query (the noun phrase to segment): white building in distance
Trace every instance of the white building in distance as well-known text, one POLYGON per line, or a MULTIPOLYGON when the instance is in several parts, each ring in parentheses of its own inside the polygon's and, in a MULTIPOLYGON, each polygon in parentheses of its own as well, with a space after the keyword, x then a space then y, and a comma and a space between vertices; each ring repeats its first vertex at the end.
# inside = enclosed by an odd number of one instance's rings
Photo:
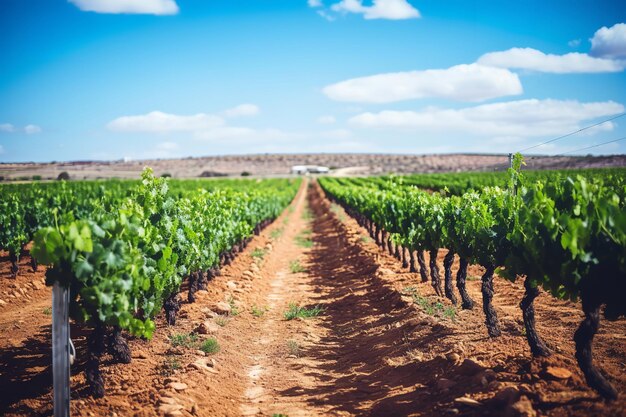
POLYGON ((291 167, 291 174, 301 175, 306 174, 325 174, 329 173, 330 169, 328 167, 312 165, 296 165, 291 167))

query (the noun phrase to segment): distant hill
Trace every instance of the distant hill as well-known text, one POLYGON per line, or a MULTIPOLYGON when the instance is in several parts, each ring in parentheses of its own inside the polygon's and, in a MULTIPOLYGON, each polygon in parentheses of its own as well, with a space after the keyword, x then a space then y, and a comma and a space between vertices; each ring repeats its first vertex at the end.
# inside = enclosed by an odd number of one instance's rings
MULTIPOLYGON (((157 175, 168 174, 175 178, 194 178, 210 176, 240 176, 244 172, 253 176, 289 176, 293 165, 318 165, 331 167, 331 175, 372 175, 390 173, 431 173, 469 171, 490 171, 507 168, 507 155, 481 154, 400 155, 392 154, 260 154, 250 155, 214 156, 177 159, 168 159, 125 161, 87 161, 40 163, 0 163, 0 176, 4 181, 21 179, 28 180, 37 175, 43 179, 56 179, 61 172, 67 172, 72 179, 125 178, 136 178, 145 166, 151 166, 157 175)), ((527 158, 527 169, 626 167, 626 155, 610 155, 608 156, 533 156, 527 158)))

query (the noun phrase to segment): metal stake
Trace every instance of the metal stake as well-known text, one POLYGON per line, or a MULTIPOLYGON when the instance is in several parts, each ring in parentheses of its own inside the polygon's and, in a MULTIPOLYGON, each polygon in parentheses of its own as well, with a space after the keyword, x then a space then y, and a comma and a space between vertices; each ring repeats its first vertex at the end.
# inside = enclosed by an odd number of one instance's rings
POLYGON ((53 393, 54 417, 69 417, 70 405, 70 348, 69 309, 69 290, 63 287, 56 281, 53 286, 52 297, 52 313, 53 317, 52 330, 52 353, 53 383, 53 393))

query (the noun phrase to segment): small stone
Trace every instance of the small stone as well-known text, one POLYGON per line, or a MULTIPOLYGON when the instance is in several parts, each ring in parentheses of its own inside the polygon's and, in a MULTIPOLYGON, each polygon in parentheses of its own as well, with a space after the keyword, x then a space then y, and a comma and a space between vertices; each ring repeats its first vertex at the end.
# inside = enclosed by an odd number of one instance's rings
POLYGON ((5 305, 6 303, 4 300, 0 299, 0 305, 5 305))
POLYGON ((420 324, 420 320, 416 318, 412 318, 408 320, 407 319, 407 323, 406 321, 407 326, 415 327, 419 325, 420 324))
POLYGON ((420 320, 419 324, 421 325, 428 326, 433 326, 437 324, 437 322, 433 317, 429 316, 426 316, 421 319, 420 320))
POLYGON ((175 399, 171 397, 164 396, 160 398, 159 401, 162 404, 176 404, 176 400, 175 399))
POLYGON ((201 312, 206 316, 210 318, 213 318, 219 315, 213 311, 209 308, 207 307, 205 307, 201 309, 201 312))
POLYGON ((205 296, 209 294, 210 293, 206 290, 197 290, 195 293, 196 296, 204 297, 205 296))
POLYGON ((502 389, 493 397, 492 401, 496 403, 504 405, 513 403, 513 402, 517 401, 520 396, 520 393, 517 387, 509 386, 502 389))
POLYGON ((568 370, 564 368, 560 367, 556 367, 548 366, 545 372, 548 376, 553 378, 556 379, 568 379, 572 377, 572 373, 568 370))
POLYGON ((167 355, 184 355, 185 352, 179 347, 170 347, 166 352, 167 355))
POLYGON ((447 360, 453 363, 457 363, 460 359, 460 355, 458 353, 452 352, 446 355, 447 360))
POLYGON ((521 396, 519 400, 511 405, 507 410, 505 415, 509 415, 513 417, 536 417, 537 415, 536 411, 533 408, 531 401, 525 396, 521 396))
POLYGON ((443 410, 444 413, 450 415, 458 415, 460 413, 459 409, 453 408, 448 408, 443 410))
POLYGON ((211 373, 218 373, 218 371, 213 368, 213 364, 209 365, 208 359, 204 358, 199 358, 194 362, 188 365, 188 367, 193 369, 202 370, 211 373))
POLYGON ((464 375, 468 376, 472 376, 484 370, 486 367, 479 362, 472 359, 466 358, 459 367, 459 372, 464 375))
POLYGON ((194 333, 203 334, 210 334, 218 332, 220 328, 215 322, 211 321, 205 321, 199 325, 194 329, 194 333))
POLYGON ((188 388, 187 384, 180 382, 171 382, 166 386, 169 388, 171 388, 177 391, 182 391, 187 389, 188 388))
POLYGON ((180 416, 180 410, 184 408, 182 405, 173 403, 175 404, 162 404, 158 409, 159 411, 167 416, 178 415, 173 413, 179 412, 178 416, 179 414, 180 416))
POLYGON ((494 370, 490 369, 486 369, 483 373, 483 375, 489 382, 493 381, 497 378, 497 374, 494 370))
POLYGON ((482 404, 481 403, 471 398, 467 397, 459 397, 454 400, 454 403, 457 404, 473 407, 479 406, 482 404))
POLYGON ((224 302, 218 302, 214 307, 214 311, 220 314, 229 314, 231 311, 231 307, 228 303, 224 302))
POLYGON ((401 300, 405 303, 408 304, 412 304, 413 302, 413 297, 409 296, 401 296, 401 300))
POLYGON ((134 351, 132 355, 132 358, 141 359, 147 359, 147 355, 142 351, 134 351))
POLYGON ((204 351, 200 350, 196 350, 196 352, 195 353, 200 356, 202 357, 206 356, 206 353, 204 351))
POLYGON ((440 390, 442 390, 449 389, 456 385, 456 382, 445 378, 440 378, 436 383, 436 388, 440 390))
POLYGON ((488 390, 492 391, 496 391, 500 389, 502 385, 502 383, 498 381, 492 381, 487 385, 488 390))
POLYGON ((233 290, 237 288, 237 284, 233 281, 227 281, 226 285, 229 289, 233 290))

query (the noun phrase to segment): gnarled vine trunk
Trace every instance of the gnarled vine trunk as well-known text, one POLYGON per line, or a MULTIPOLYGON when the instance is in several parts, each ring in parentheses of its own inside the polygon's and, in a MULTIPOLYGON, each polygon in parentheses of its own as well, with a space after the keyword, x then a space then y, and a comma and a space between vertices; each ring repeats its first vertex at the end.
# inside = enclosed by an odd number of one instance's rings
POLYGON ((189 280, 188 278, 189 285, 188 294, 187 298, 189 303, 191 303, 195 302, 195 293, 197 289, 198 282, 197 281, 197 275, 193 272, 189 274, 189 280))
POLYGON ((177 293, 172 293, 166 300, 164 303, 164 307, 166 318, 167 323, 170 325, 175 325, 176 321, 176 317, 177 313, 180 308, 180 299, 177 293))
POLYGON ((198 290, 207 290, 208 288, 208 282, 207 275, 205 275, 201 270, 197 272, 198 278, 198 284, 197 286, 198 290))
POLYGON ((585 376, 586 381, 589 386, 599 392, 605 398, 609 400, 614 400, 618 397, 615 389, 606 379, 601 373, 599 369, 593 365, 592 348, 593 339, 599 328, 600 314, 600 307, 599 303, 591 303, 583 299, 582 304, 585 315, 584 319, 575 333, 574 338, 576 346, 576 351, 575 355, 580 368, 585 376))
POLYGON ((485 323, 489 334, 492 337, 496 337, 501 335, 501 332, 498 321, 497 314, 492 304, 492 300, 494 292, 493 285, 493 277, 495 270, 495 266, 491 265, 488 265, 484 274, 482 277, 482 282, 481 289, 483 300, 483 310, 486 317, 485 323))
POLYGON ((16 253, 10 252, 9 255, 10 260, 11 264, 11 277, 16 278, 18 274, 19 270, 18 260, 18 256, 16 253))
POLYGON ((38 270, 38 263, 36 259, 31 255, 30 260, 30 262, 31 268, 33 272, 37 272, 38 270))
POLYGON ((454 292, 454 288, 451 268, 454 260, 454 252, 450 249, 444 258, 444 282, 445 296, 455 305, 457 304, 457 300, 454 292))
POLYGON ((420 271, 421 281, 423 282, 427 282, 428 280, 428 269, 425 261, 424 252, 423 250, 419 250, 418 253, 418 262, 420 267, 420 271))
POLYGON ((402 257, 401 255, 402 261, 402 267, 404 268, 408 268, 409 266, 409 264, 407 258, 407 251, 406 247, 403 246, 402 249, 402 257))
POLYGON ((118 327, 114 327, 110 336, 108 345, 110 354, 113 356, 114 361, 118 363, 122 363, 126 364, 131 363, 132 359, 131 355, 131 351, 126 340, 122 335, 121 329, 118 327))
POLYGON ((387 236, 387 247, 389 254, 393 256, 394 252, 393 244, 390 233, 388 233, 387 236))
POLYGON ((374 240, 375 238, 375 243, 379 246, 381 246, 380 232, 380 228, 379 225, 375 224, 374 227, 375 233, 374 240))
POLYGON ((550 351, 543 341, 536 332, 535 321, 534 300, 539 294, 539 288, 532 285, 530 277, 526 277, 524 282, 525 292, 523 299, 520 303, 520 307, 522 311, 524 323, 526 331, 526 336, 532 355, 536 357, 543 356, 550 356, 550 351))
POLYGON ((431 280, 431 284, 435 290, 436 294, 441 297, 445 295, 441 287, 440 272, 437 263, 437 257, 438 249, 433 249, 429 251, 430 259, 430 264, 431 280))
POLYGON ((409 270, 411 273, 415 273, 417 272, 416 263, 415 251, 411 250, 409 250, 409 270))
POLYGON ((88 349, 85 373, 89 394, 95 398, 102 398, 105 394, 104 380, 100 368, 100 362, 103 352, 104 346, 104 325, 101 323, 97 323, 87 339, 87 345, 88 349))
POLYGON ((460 257, 459 262, 459 269, 456 276, 457 288, 461 297, 462 303, 462 308, 467 310, 473 309, 474 303, 473 299, 469 295, 467 291, 466 286, 467 270, 469 262, 466 258, 460 257))

